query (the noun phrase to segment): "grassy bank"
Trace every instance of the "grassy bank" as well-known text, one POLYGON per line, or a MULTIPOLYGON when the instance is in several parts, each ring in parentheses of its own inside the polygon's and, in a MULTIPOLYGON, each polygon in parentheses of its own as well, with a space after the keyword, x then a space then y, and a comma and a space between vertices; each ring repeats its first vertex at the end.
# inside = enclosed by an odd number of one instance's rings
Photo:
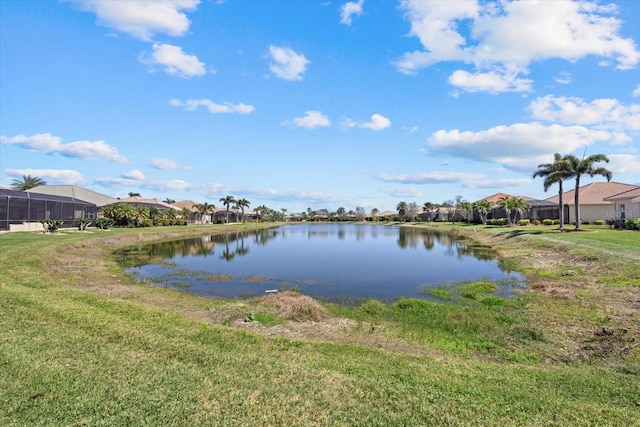
POLYGON ((258 226, 248 225, 175 228, 132 230, 52 235, 18 233, 0 235, 0 419, 1 425, 465 425, 637 425, 640 414, 639 310, 640 306, 640 234, 599 228, 582 233, 557 233, 544 227, 503 228, 454 226, 446 229, 498 249, 504 264, 526 273, 530 285, 521 296, 507 301, 489 297, 485 284, 463 284, 460 293, 440 293, 441 300, 403 300, 389 306, 371 300, 358 307, 323 306, 323 316, 288 318, 263 298, 250 301, 216 301, 131 282, 111 256, 117 248, 181 235, 235 232, 258 226), (243 322, 248 314, 268 314, 263 322, 243 322))

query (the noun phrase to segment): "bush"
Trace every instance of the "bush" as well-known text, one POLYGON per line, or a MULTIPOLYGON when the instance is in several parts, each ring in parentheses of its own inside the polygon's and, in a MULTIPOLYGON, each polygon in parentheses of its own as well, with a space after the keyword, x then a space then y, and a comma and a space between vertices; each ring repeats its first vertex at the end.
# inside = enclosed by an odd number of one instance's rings
POLYGON ((145 219, 141 222, 140 226, 143 227, 151 227, 155 225, 154 221, 151 219, 145 219))
POLYGON ((560 223, 560 219, 554 219, 553 222, 554 225, 559 225, 560 223))
POLYGON ((640 218, 636 218, 638 219, 629 219, 625 220, 624 224, 624 228, 628 230, 640 230, 640 218))
POLYGON ((535 219, 537 220, 534 220, 533 224, 537 226, 541 224, 541 221, 539 219, 535 219))
POLYGON ((596 225, 605 225, 605 221, 603 220, 597 220, 593 223, 596 225))
MULTIPOLYGON (((553 225, 555 224, 555 220, 551 219, 544 219, 542 222, 544 225, 549 226, 553 225)), ((559 220, 558 223, 559 225, 559 220)))
POLYGON ((521 226, 528 226, 530 224, 530 220, 528 219, 522 219, 518 221, 518 224, 521 226))
POLYGON ((493 218, 487 220, 487 225, 492 225, 503 226, 507 224, 507 219, 505 218, 493 218))
POLYGON ((101 218, 96 219, 95 224, 97 228, 105 230, 115 225, 115 221, 114 220, 110 218, 103 217, 101 218))
POLYGON ((76 220, 77 224, 77 227, 79 231, 83 231, 90 225, 92 221, 89 219, 84 218, 80 218, 76 220))
POLYGON ((44 220, 40 220, 46 232, 52 233, 56 232, 62 225, 64 221, 61 220, 42 219, 44 220))

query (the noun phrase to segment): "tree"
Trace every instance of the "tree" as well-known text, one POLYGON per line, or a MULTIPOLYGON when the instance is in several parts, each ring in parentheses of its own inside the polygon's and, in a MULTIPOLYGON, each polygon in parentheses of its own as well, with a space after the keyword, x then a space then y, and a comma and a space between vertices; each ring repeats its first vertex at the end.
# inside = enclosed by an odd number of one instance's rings
POLYGON ((467 222, 471 222, 470 216, 473 211, 473 204, 470 202, 466 201, 462 201, 459 206, 461 210, 462 209, 464 213, 464 217, 467 222))
POLYGON ((486 225, 487 221, 487 217, 493 206, 492 201, 484 199, 474 203, 473 208, 476 211, 480 217, 482 224, 486 225))
POLYGON ((396 209, 398 212, 400 216, 400 221, 402 222, 404 221, 404 217, 407 211, 408 206, 406 202, 402 201, 397 204, 396 209))
POLYGON ((521 197, 511 198, 511 208, 514 213, 514 224, 518 219, 518 215, 522 216, 523 213, 529 209, 530 205, 521 197))
POLYGON ((378 216, 379 210, 380 209, 374 208, 371 211, 372 220, 375 221, 379 220, 378 219, 377 214, 378 216))
POLYGON ((129 192, 128 195, 130 197, 141 197, 141 194, 136 192, 129 192))
POLYGON ((192 211, 186 207, 183 207, 179 214, 185 221, 189 221, 190 220, 192 211))
POLYGON ((214 209, 215 209, 215 206, 210 204, 206 202, 205 202, 201 204, 196 204, 192 206, 197 210, 200 220, 201 223, 204 223, 205 219, 205 215, 214 209))
POLYGON ((423 205, 422 209, 426 214, 426 221, 429 222, 430 222, 431 218, 431 213, 435 207, 433 203, 429 202, 425 202, 423 205))
POLYGON ((242 198, 236 202, 238 207, 241 209, 242 215, 242 222, 244 222, 244 209, 249 207, 250 206, 250 202, 246 199, 244 198, 242 198))
POLYGON ((13 179, 11 186, 13 190, 19 191, 23 191, 42 185, 47 185, 46 181, 45 181, 38 177, 33 177, 30 175, 23 175, 22 181, 18 179, 13 179))
POLYGON ((175 203, 175 200, 170 198, 167 198, 163 201, 168 204, 172 204, 175 203))
POLYGON ((231 204, 235 202, 235 198, 233 196, 229 195, 227 196, 219 199, 223 204, 226 208, 226 218, 225 222, 228 223, 229 221, 229 208, 231 204))
POLYGON ((340 221, 343 221, 346 213, 346 209, 343 207, 339 207, 336 212, 338 217, 340 221))
POLYGON ((365 208, 360 206, 357 206, 356 209, 356 217, 358 221, 364 221, 366 216, 365 208))
POLYGON ((544 178, 543 187, 545 192, 554 184, 559 184, 559 204, 559 219, 560 221, 559 230, 564 230, 564 214, 563 191, 563 182, 567 179, 571 177, 571 171, 568 162, 558 153, 554 153, 554 162, 552 163, 539 164, 537 169, 533 174, 533 178, 540 177, 544 178))
POLYGON ((579 160, 575 155, 565 155, 562 159, 568 163, 568 169, 570 172, 569 177, 575 179, 575 191, 574 198, 576 223, 575 230, 581 230, 581 225, 579 199, 580 178, 584 175, 588 175, 591 177, 598 175, 604 176, 609 182, 612 178, 612 172, 602 167, 594 167, 594 164, 603 161, 607 163, 609 162, 608 157, 603 154, 596 154, 579 160))
POLYGON ((506 196, 499 199, 498 206, 501 208, 505 210, 507 216, 508 224, 508 225, 512 225, 511 215, 513 203, 511 197, 506 196))

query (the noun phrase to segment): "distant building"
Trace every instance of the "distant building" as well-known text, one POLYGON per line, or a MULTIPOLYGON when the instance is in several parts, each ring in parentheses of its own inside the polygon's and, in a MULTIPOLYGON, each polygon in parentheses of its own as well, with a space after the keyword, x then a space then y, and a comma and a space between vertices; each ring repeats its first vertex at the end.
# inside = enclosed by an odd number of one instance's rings
POLYGON ((614 206, 614 214, 613 219, 621 219, 623 220, 640 218, 640 186, 635 188, 604 199, 606 201, 612 202, 614 206))

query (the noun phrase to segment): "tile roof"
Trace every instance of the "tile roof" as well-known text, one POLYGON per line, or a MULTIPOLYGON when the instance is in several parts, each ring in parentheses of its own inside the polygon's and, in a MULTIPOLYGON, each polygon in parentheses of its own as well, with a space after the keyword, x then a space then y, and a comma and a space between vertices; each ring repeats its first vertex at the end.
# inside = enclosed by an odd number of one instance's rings
POLYGON ((493 203, 493 204, 497 204, 502 198, 513 198, 514 196, 504 193, 497 193, 479 200, 477 201, 483 200, 487 200, 493 203))
POLYGON ((606 197, 605 200, 613 201, 617 200, 626 199, 634 199, 631 201, 635 202, 640 201, 640 186, 637 186, 636 188, 629 190, 623 192, 612 196, 606 197))
MULTIPOLYGON (((611 204, 611 202, 604 199, 624 192, 635 189, 636 185, 614 182, 597 182, 585 185, 579 188, 580 205, 607 204, 611 204)), ((563 200, 565 204, 573 204, 575 192, 575 190, 572 190, 563 192, 563 200)), ((545 200, 557 203, 558 201, 558 196, 556 195, 545 200)))

